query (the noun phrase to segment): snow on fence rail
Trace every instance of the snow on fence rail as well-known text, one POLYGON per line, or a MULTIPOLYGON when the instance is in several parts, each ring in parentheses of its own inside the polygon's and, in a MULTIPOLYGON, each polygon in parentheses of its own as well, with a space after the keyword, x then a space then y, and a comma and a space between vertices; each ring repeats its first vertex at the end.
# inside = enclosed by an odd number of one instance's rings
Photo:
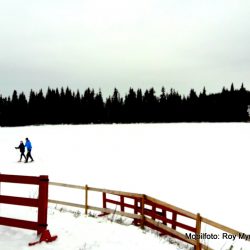
MULTIPOLYGON (((132 193, 91 187, 87 185, 83 186, 68 184, 53 182, 49 182, 50 185, 68 188, 79 189, 83 190, 85 199, 84 204, 80 204, 69 202, 49 199, 49 202, 57 204, 75 207, 84 209, 87 215, 88 210, 92 210, 101 212, 100 216, 113 213, 133 219, 133 223, 143 229, 146 226, 161 233, 161 235, 168 235, 188 243, 194 246, 195 250, 200 250, 204 249, 209 250, 214 250, 206 244, 200 242, 200 237, 186 237, 190 234, 197 236, 201 235, 201 228, 203 224, 205 224, 240 238, 247 235, 238 231, 203 217, 199 213, 195 214, 154 198, 143 194, 132 193), (89 191, 102 193, 102 207, 93 206, 89 205, 89 191)), ((250 241, 249 237, 242 238, 249 241, 250 241)))

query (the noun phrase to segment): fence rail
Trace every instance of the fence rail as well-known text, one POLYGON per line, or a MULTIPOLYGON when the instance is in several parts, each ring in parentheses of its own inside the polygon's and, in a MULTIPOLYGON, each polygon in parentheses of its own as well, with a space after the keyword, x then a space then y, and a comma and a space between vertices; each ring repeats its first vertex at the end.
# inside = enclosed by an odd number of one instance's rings
MULTIPOLYGON (((103 215, 111 214, 113 213, 133 219, 134 224, 143 228, 146 226, 159 232, 163 235, 169 235, 195 246, 195 250, 200 250, 204 249, 209 250, 213 250, 211 247, 200 242, 200 238, 196 237, 196 239, 189 239, 185 233, 191 233, 197 235, 201 235, 201 227, 203 223, 207 224, 224 232, 240 237, 243 233, 203 217, 199 214, 195 214, 170 204, 149 196, 142 194, 132 193, 113 190, 90 187, 87 185, 83 186, 68 184, 53 182, 49 182, 49 185, 77 189, 84 190, 84 194, 85 200, 84 204, 80 204, 51 199, 47 200, 51 203, 74 207, 85 209, 85 214, 87 214, 88 210, 99 211, 103 215), (102 207, 98 207, 89 205, 89 191, 102 193, 102 207), (179 221, 179 217, 186 218, 185 222, 179 221), (115 205, 115 209, 110 207, 110 205, 115 205), (115 196, 115 200, 112 196, 115 196), (129 209, 130 212, 126 211, 129 209)), ((248 236, 245 240, 250 241, 248 236)))
POLYGON ((37 177, 31 176, 22 176, 12 175, 0 174, 0 185, 5 182, 6 183, 26 184, 33 185, 38 185, 39 189, 38 199, 20 197, 1 195, 0 193, 0 203, 5 204, 32 207, 38 208, 38 217, 36 222, 24 220, 10 218, 4 217, 0 217, 0 225, 10 226, 15 227, 36 230, 38 234, 44 232, 47 228, 47 215, 48 193, 48 184, 49 180, 47 175, 42 175, 37 177))

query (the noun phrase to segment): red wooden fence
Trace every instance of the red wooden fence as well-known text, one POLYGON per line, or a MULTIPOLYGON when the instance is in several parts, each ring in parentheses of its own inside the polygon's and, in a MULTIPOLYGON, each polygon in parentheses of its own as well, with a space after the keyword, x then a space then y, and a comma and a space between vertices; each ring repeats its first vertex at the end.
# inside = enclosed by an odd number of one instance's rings
POLYGON ((201 235, 206 227, 211 227, 217 231, 233 235, 240 239, 250 241, 249 235, 218 223, 202 216, 198 213, 196 214, 157 199, 144 194, 140 194, 113 190, 91 187, 87 185, 83 186, 54 182, 50 182, 49 185, 73 189, 84 190, 85 194, 85 199, 84 204, 80 203, 75 203, 59 200, 49 199, 49 203, 59 204, 65 206, 80 208, 84 209, 87 216, 89 210, 97 211, 101 213, 99 216, 110 214, 124 216, 131 219, 135 225, 141 226, 142 229, 145 226, 149 227, 157 231, 162 235, 169 235, 193 245, 195 250, 199 250, 203 249, 210 250, 214 250, 207 244, 209 243, 195 236, 201 235), (90 205, 89 200, 89 193, 96 192, 101 193, 101 205, 97 206, 90 205), (242 234, 247 237, 242 238, 242 234))
MULTIPOLYGON (((133 224, 143 227, 146 226, 152 229, 158 231, 162 235, 169 235, 173 237, 177 238, 190 244, 190 241, 186 240, 175 235, 170 232, 170 231, 158 226, 158 223, 165 225, 174 230, 181 229, 188 233, 200 233, 199 223, 197 223, 197 218, 186 214, 176 210, 172 207, 161 204, 155 199, 145 195, 141 197, 131 196, 127 196, 119 194, 112 194, 113 198, 109 197, 108 193, 103 192, 102 196, 103 198, 103 208, 110 208, 109 204, 113 204, 116 205, 116 211, 126 211, 126 208, 133 210, 135 215, 140 215, 142 219, 134 219, 133 224), (178 217, 182 217, 187 218, 189 222, 184 223, 178 221, 178 217), (126 198, 127 204, 125 201, 126 198)), ((196 246, 195 244, 195 249, 202 249, 198 242, 196 246)), ((108 214, 104 213, 100 216, 108 214)))
POLYGON ((0 217, 0 225, 8 226, 27 229, 36 230, 38 234, 42 234, 40 241, 51 241, 55 238, 48 236, 50 231, 46 230, 47 228, 47 218, 48 196, 48 186, 49 180, 47 175, 41 175, 37 177, 31 176, 22 176, 12 175, 0 174, 0 184, 3 182, 8 183, 27 184, 34 185, 38 185, 39 189, 38 198, 36 199, 2 195, 0 194, 0 204, 5 204, 22 206, 33 207, 38 208, 38 214, 37 221, 32 221, 16 219, 4 217, 0 217))

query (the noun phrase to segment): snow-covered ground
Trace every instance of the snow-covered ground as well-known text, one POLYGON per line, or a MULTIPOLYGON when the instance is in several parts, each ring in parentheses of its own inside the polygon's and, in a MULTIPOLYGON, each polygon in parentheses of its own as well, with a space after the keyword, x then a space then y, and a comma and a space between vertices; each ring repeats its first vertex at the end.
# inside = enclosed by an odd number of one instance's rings
MULTIPOLYGON (((248 144, 250 137, 250 128, 248 123, 207 124, 209 123, 189 124, 182 123, 178 124, 145 124, 123 125, 82 125, 40 126, 5 128, 0 128, 0 172, 6 174, 35 175, 48 174, 51 181, 111 189, 130 192, 143 193, 172 204, 194 213, 198 212, 203 216, 249 234, 250 219, 249 218, 250 204, 248 200, 249 187, 248 144), (30 164, 18 163, 19 153, 14 147, 28 136, 33 144, 33 156, 36 161, 30 164)), ((144 232, 133 226, 118 225, 102 218, 95 219, 83 216, 76 217, 69 213, 63 213, 54 209, 55 205, 50 204, 48 223, 52 234, 57 234, 60 238, 55 242, 32 247, 36 249, 78 250, 89 249, 137 249, 177 249, 177 245, 172 245, 153 234, 144 232)), ((35 239, 35 232, 31 231, 0 226, 0 249, 6 250, 13 249, 27 249, 27 243, 35 239)), ((215 241, 210 244, 218 249, 227 249, 232 244, 237 249, 250 249, 250 244, 243 241, 215 241)), ((18 188, 13 184, 2 184, 0 192, 9 195, 16 195, 25 188, 18 188)), ((15 217, 25 219, 27 215, 35 217, 35 213, 26 208, 15 208, 15 217)), ((13 215, 13 209, 5 205, 0 205, 0 216, 13 215)), ((57 198, 58 191, 51 187, 49 197, 57 198)), ((27 186, 27 197, 37 196, 35 189, 29 191, 27 186)), ((64 201, 74 196, 63 193, 64 201)))
MULTIPOLYGON (((136 250, 141 249, 150 250, 154 249, 161 250, 176 250, 178 246, 169 243, 166 239, 160 237, 149 232, 145 232, 134 226, 128 225, 121 225, 104 218, 93 218, 67 212, 60 211, 50 208, 49 211, 49 226, 52 235, 58 235, 58 239, 51 243, 42 243, 30 247, 30 250, 92 250, 96 249, 107 250, 125 250, 129 249, 136 250)), ((25 250, 29 248, 27 243, 37 241, 36 233, 32 231, 7 227, 2 227, 0 230, 0 250, 25 250)))

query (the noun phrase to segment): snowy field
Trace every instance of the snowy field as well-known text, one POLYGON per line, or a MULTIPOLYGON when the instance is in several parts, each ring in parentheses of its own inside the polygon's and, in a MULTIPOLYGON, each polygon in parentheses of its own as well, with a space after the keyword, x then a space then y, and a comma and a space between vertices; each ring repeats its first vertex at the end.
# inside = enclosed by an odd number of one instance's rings
MULTIPOLYGON (((5 128, 0 128, 0 172, 4 174, 36 175, 49 174, 50 181, 104 188, 130 192, 146 194, 194 213, 199 213, 205 217, 240 231, 250 234, 250 220, 249 216, 250 204, 248 200, 249 188, 249 154, 250 128, 249 123, 207 124, 209 123, 189 124, 182 123, 174 124, 95 125, 82 125, 40 126, 5 128), (36 162, 26 164, 17 162, 19 158, 19 152, 15 148, 24 137, 29 137, 33 145, 32 155, 36 162)), ((120 225, 103 218, 96 219, 83 216, 76 217, 70 213, 63 213, 54 209, 55 205, 50 204, 48 222, 51 233, 60 236, 56 242, 33 247, 33 249, 79 250, 134 249, 138 250, 153 249, 179 249, 176 245, 172 245, 153 234, 143 232, 138 227, 120 225)), ((31 231, 0 226, 0 249, 6 250, 19 249, 27 249, 27 243, 36 240, 35 232, 31 231)), ((216 246, 216 249, 228 249, 230 245, 234 245, 234 249, 250 249, 250 243, 239 241, 211 242, 211 246, 216 246)), ((3 184, 0 192, 9 195, 16 195, 21 189, 12 184, 3 184)), ((35 218, 36 214, 21 208, 15 208, 15 214, 17 218, 27 215, 35 218)), ((0 216, 13 215, 13 209, 5 205, 0 205, 0 216)), ((27 197, 36 197, 36 190, 27 191, 27 197)), ((50 197, 56 194, 50 189, 50 197)), ((69 197, 66 193, 64 201, 69 197)))

